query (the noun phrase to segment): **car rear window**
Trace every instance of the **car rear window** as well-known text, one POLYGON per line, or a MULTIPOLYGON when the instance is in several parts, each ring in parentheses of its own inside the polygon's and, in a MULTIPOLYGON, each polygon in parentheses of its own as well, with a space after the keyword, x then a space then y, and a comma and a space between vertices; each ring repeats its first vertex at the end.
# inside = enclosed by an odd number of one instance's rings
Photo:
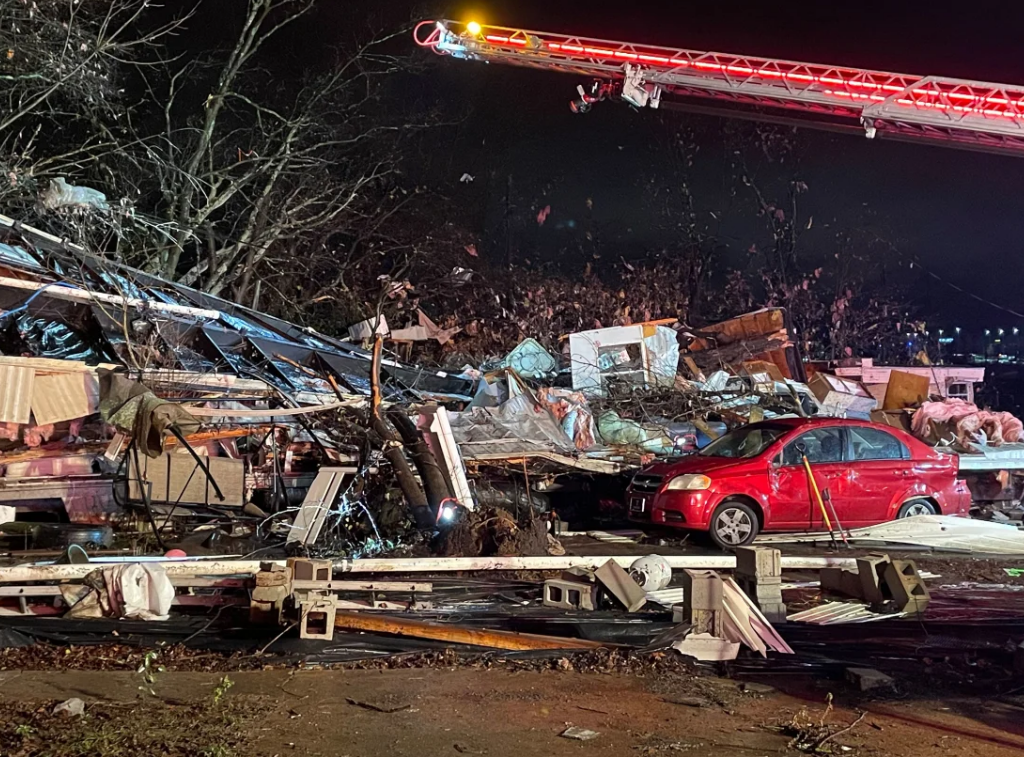
POLYGON ((892 435, 882 430, 865 427, 849 427, 848 431, 852 453, 852 460, 857 461, 880 460, 896 460, 909 458, 909 451, 904 444, 892 435))

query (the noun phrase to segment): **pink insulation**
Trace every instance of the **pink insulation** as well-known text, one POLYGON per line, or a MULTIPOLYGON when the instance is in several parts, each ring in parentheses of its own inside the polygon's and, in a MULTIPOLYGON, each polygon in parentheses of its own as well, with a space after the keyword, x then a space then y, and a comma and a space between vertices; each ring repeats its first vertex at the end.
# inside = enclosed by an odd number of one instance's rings
POLYGON ((997 446, 1005 442, 1017 442, 1024 439, 1024 423, 1010 413, 981 410, 975 405, 960 399, 947 399, 941 402, 925 402, 913 416, 912 427, 915 434, 922 438, 928 437, 933 425, 940 425, 950 423, 955 424, 957 440, 961 444, 984 441, 990 445, 997 446))

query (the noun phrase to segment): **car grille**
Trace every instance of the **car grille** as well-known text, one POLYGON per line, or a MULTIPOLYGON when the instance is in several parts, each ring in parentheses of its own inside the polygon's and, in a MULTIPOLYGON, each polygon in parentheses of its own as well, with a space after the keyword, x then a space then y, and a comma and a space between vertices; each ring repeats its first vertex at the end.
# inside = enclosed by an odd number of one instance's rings
POLYGON ((638 474, 633 478, 632 485, 632 491, 637 492, 650 493, 657 492, 663 481, 664 477, 659 475, 642 474, 638 474))

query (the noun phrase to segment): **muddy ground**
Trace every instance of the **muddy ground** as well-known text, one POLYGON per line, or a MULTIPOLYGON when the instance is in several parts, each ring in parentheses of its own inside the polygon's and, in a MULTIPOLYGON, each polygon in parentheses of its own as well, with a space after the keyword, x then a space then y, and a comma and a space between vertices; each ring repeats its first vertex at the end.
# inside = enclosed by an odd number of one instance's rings
POLYGON ((415 668, 400 670, 271 670, 222 673, 157 672, 148 677, 128 671, 9 671, 0 673, 0 755, 199 755, 211 757, 290 755, 422 757, 426 755, 515 755, 519 757, 658 755, 681 754, 720 757, 802 753, 793 742, 793 722, 811 729, 810 739, 820 739, 822 718, 836 730, 865 716, 854 728, 824 743, 822 750, 842 754, 1010 757, 1024 751, 1024 710, 1007 702, 951 699, 868 701, 838 682, 826 687, 785 684, 786 693, 764 687, 748 693, 735 681, 677 671, 647 676, 550 671, 415 668), (85 716, 68 718, 49 715, 54 703, 75 696, 86 701, 85 716), (560 736, 571 725, 599 734, 587 742, 560 736), (833 693, 835 709, 826 715, 825 700, 833 693))

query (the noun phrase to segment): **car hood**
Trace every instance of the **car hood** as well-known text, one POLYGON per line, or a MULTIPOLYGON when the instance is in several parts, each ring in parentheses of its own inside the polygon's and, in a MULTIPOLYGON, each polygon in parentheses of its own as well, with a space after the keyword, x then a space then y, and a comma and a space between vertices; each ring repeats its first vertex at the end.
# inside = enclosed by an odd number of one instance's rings
POLYGON ((704 456, 695 454, 677 460, 655 463, 646 467, 641 471, 643 474, 658 475, 667 477, 690 473, 710 474, 712 472, 740 465, 749 465, 750 459, 736 460, 738 459, 704 456))

